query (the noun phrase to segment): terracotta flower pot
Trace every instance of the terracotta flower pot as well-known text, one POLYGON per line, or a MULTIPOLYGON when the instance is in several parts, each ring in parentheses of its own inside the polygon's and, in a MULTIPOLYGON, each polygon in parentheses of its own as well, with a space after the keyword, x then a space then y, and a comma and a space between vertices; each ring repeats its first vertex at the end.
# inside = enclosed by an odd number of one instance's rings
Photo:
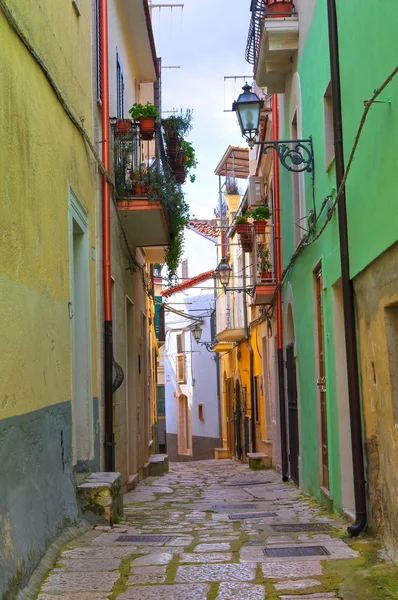
POLYGON ((129 119, 118 119, 116 122, 116 131, 119 133, 128 133, 131 131, 132 125, 132 121, 129 119))
POLYGON ((144 140, 152 140, 154 136, 155 130, 155 117, 140 117, 139 121, 140 125, 140 130, 141 138, 144 140))
POLYGON ((255 220, 253 223, 255 233, 258 234, 264 234, 266 230, 267 225, 267 221, 265 220, 255 220))
POLYGON ((272 281, 273 278, 272 271, 265 271, 260 273, 260 281, 263 282, 268 281, 272 281))
POLYGON ((242 248, 245 252, 251 252, 253 244, 253 229, 250 223, 244 223, 242 224, 236 224, 236 231, 239 236, 239 241, 242 248))
POLYGON ((148 195, 149 191, 149 184, 146 182, 139 181, 141 182, 136 182, 134 185, 134 195, 137 196, 144 196, 148 195))
POLYGON ((292 0, 268 0, 268 11, 267 16, 274 18, 281 18, 288 17, 292 15, 294 11, 294 4, 292 0))

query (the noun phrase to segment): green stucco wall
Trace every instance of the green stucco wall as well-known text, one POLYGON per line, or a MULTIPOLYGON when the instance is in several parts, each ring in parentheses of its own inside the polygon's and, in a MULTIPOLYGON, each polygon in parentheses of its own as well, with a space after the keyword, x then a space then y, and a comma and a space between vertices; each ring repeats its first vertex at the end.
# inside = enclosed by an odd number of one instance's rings
MULTIPOLYGON (((319 470, 318 401, 316 387, 316 312, 313 271, 321 261, 324 278, 324 314, 326 377, 327 381, 330 496, 335 510, 343 509, 342 476, 343 462, 352 460, 350 454, 342 449, 345 440, 339 439, 339 422, 336 371, 336 363, 345 353, 344 345, 336 342, 332 285, 340 278, 340 263, 337 218, 335 214, 320 239, 302 252, 295 263, 284 289, 285 322, 288 314, 288 303, 292 304, 294 320, 300 405, 301 484, 305 492, 327 501, 319 487, 319 470)), ((369 114, 347 184, 347 204, 351 276, 354 277, 397 240, 398 216, 395 147, 398 131, 398 114, 394 105, 398 84, 397 77, 382 94, 383 98, 391 96, 392 104, 374 104, 369 114)), ((383 81, 396 65, 396 33, 398 22, 398 8, 394 0, 383 2, 382 10, 369 10, 358 0, 337 0, 345 159, 347 163, 364 108, 364 102, 383 81)), ((326 195, 335 195, 335 178, 334 163, 327 171, 325 155, 324 95, 330 80, 327 16, 327 0, 318 0, 305 39, 300 39, 301 54, 298 58, 295 79, 299 78, 301 90, 302 138, 312 135, 315 160, 315 205, 318 215, 326 195)), ((283 260, 285 267, 295 249, 292 198, 292 175, 281 168, 281 192, 283 247, 283 260)), ((291 94, 293 77, 287 78, 285 99, 280 96, 282 121, 280 125, 280 139, 291 138, 290 123, 294 98, 291 94)), ((304 174, 305 215, 313 208, 311 175, 304 174)))
MULTIPOLYGON (((317 376, 316 371, 317 365, 316 310, 313 271, 321 261, 324 278, 324 297, 325 362, 327 385, 330 494, 334 508, 339 511, 342 507, 342 501, 335 376, 335 352, 333 334, 333 312, 331 286, 340 276, 337 220, 335 215, 320 239, 302 253, 294 265, 285 288, 285 322, 287 317, 288 295, 292 300, 292 305, 297 353, 297 370, 300 405, 300 436, 301 464, 300 483, 304 491, 322 501, 327 501, 320 489, 319 475, 318 400, 316 384, 317 376)), ((314 199, 316 210, 319 215, 324 198, 331 193, 335 184, 334 163, 326 171, 325 164, 324 113, 324 95, 330 80, 326 0, 318 0, 297 69, 301 90, 302 114, 302 138, 312 136, 315 160, 315 176, 314 199)), ((281 190, 283 258, 285 267, 295 249, 292 191, 292 174, 281 168, 281 190)), ((313 208, 312 177, 306 172, 303 176, 305 191, 305 215, 313 208)), ((285 117, 284 130, 279 137, 290 139, 290 96, 286 93, 284 113, 285 117)), ((289 80, 287 90, 291 84, 289 80)))

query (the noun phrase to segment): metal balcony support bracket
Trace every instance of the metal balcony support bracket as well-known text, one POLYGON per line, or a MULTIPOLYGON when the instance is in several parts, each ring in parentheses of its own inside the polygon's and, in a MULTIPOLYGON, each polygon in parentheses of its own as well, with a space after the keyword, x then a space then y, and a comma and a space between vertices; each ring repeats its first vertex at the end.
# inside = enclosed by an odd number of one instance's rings
POLYGON ((254 297, 255 288, 254 287, 246 288, 240 288, 238 287, 232 288, 227 287, 223 289, 225 293, 232 291, 241 292, 243 292, 247 294, 252 297, 254 297))
POLYGON ((314 158, 312 142, 312 138, 311 137, 307 139, 291 140, 277 140, 266 142, 254 142, 261 145, 263 153, 266 154, 268 150, 275 150, 283 167, 289 171, 294 172, 304 172, 313 173, 314 169, 314 158))

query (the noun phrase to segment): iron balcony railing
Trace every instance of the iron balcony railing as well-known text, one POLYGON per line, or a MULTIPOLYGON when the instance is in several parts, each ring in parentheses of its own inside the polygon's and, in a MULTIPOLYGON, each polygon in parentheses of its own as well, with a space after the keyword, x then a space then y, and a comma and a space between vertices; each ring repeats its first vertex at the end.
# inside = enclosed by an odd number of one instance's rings
POLYGON ((151 187, 151 179, 154 179, 156 170, 160 170, 169 173, 169 167, 166 156, 160 125, 156 127, 154 141, 150 142, 141 138, 138 124, 132 121, 130 131, 122 132, 117 130, 116 121, 110 121, 113 134, 113 159, 116 191, 118 198, 127 198, 133 196, 144 196, 149 194, 151 187))
POLYGON ((245 57, 248 63, 255 66, 257 62, 259 49, 264 26, 264 20, 268 18, 285 18, 293 16, 296 12, 293 0, 252 0, 250 9, 252 14, 249 29, 245 57))

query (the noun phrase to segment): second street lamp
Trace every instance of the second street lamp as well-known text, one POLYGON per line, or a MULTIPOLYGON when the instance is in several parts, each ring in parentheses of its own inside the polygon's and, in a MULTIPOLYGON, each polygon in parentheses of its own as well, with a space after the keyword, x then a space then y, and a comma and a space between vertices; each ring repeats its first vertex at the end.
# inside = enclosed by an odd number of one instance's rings
POLYGON ((232 270, 232 267, 230 266, 225 258, 222 258, 219 264, 216 269, 216 272, 220 282, 224 289, 225 290, 228 286, 229 283, 232 270))

